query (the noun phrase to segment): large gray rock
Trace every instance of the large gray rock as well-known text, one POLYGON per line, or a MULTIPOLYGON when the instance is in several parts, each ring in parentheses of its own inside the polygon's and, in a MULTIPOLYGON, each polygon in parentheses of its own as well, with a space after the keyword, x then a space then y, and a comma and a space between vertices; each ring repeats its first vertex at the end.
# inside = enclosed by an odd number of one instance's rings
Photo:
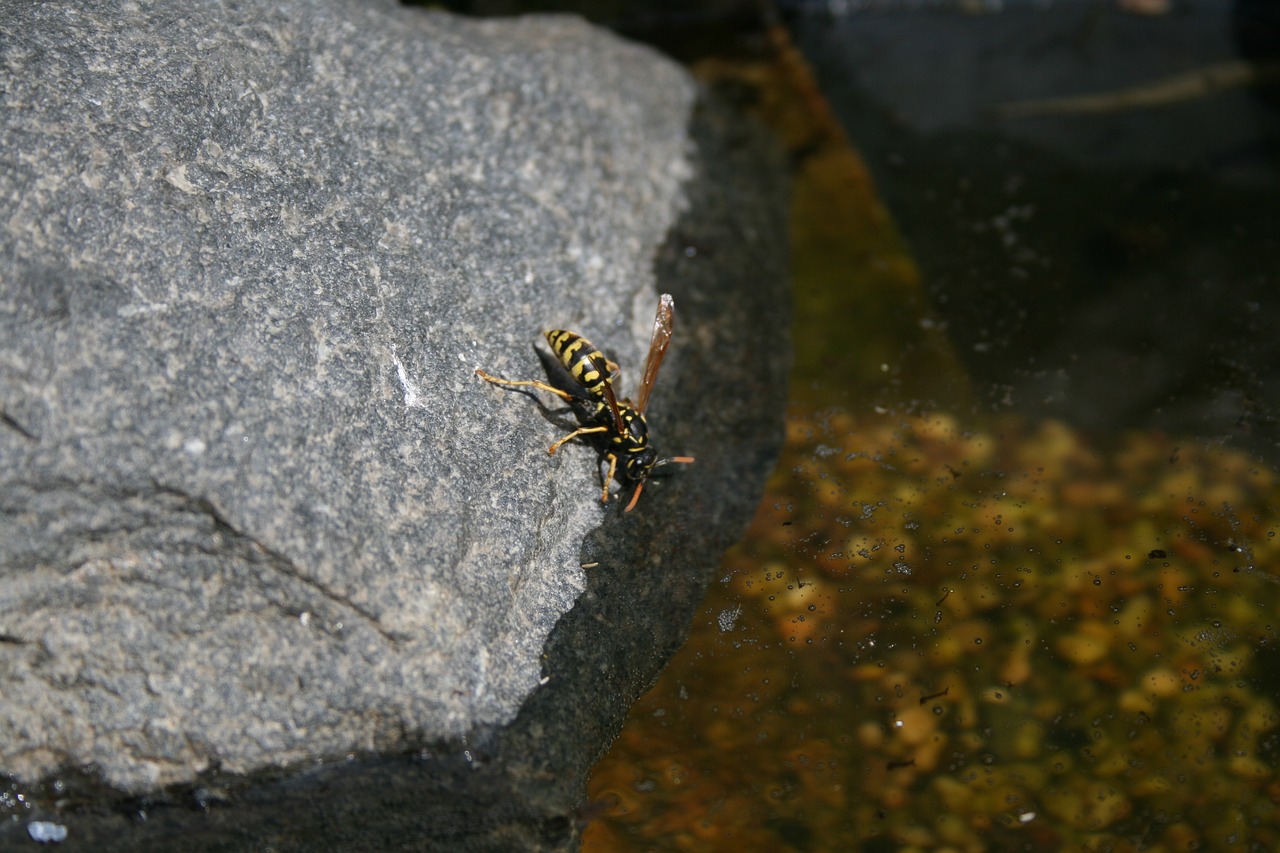
POLYGON ((697 100, 688 75, 651 52, 564 17, 481 23, 379 3, 310 2, 79 7, 0 2, 0 223, 0 771, 15 781, 0 842, 39 834, 38 819, 69 828, 64 847, 275 846, 554 848, 570 845, 583 776, 680 639, 711 566, 746 521, 778 439, 787 348, 765 330, 785 320, 781 171, 756 136, 697 100), (600 503, 594 451, 575 444, 549 459, 544 448, 574 425, 562 408, 478 382, 475 367, 523 379, 542 375, 532 344, 546 326, 576 328, 607 349, 635 383, 659 289, 677 294, 677 334, 649 418, 658 448, 699 457, 648 487, 635 513, 600 503))

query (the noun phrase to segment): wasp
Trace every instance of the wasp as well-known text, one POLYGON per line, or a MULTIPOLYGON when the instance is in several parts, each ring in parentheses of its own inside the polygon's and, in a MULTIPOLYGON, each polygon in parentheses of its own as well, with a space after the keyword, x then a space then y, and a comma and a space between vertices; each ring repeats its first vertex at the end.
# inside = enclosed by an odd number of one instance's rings
POLYGON ((620 473, 622 480, 635 484, 635 490, 624 511, 631 511, 637 503, 645 481, 655 467, 673 463, 690 464, 695 458, 686 456, 659 458, 655 449, 649 445, 648 428, 645 413, 660 367, 671 339, 674 323, 674 302, 670 294, 661 294, 649 349, 635 402, 619 396, 613 385, 620 375, 619 366, 609 359, 584 337, 575 332, 559 329, 546 331, 544 335, 552 351, 573 381, 573 390, 565 390, 539 380, 509 380, 493 376, 477 368, 476 375, 493 384, 508 386, 528 386, 552 393, 570 404, 581 426, 549 446, 548 453, 555 454, 560 447, 576 438, 586 437, 602 448, 603 457, 609 464, 602 490, 602 502, 608 502, 610 482, 620 473))

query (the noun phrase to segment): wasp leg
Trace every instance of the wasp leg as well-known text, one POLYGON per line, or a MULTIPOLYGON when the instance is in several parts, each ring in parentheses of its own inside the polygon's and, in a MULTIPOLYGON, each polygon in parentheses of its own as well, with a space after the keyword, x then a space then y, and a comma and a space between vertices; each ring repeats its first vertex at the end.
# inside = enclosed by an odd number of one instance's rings
POLYGON ((602 502, 608 502, 609 486, 615 476, 618 459, 615 454, 610 453, 607 457, 609 461, 609 468, 608 473, 604 481, 602 489, 602 502))
POLYGON ((586 427, 578 429, 551 445, 548 451, 549 454, 555 454, 560 447, 569 441, 581 435, 600 433, 607 432, 609 428, 605 426, 600 426, 596 427, 586 427))
POLYGON ((494 384, 509 386, 530 386, 553 393, 567 402, 573 403, 576 398, 571 394, 548 384, 537 380, 522 380, 516 381, 499 378, 486 373, 481 369, 477 368, 475 374, 484 380, 494 384))

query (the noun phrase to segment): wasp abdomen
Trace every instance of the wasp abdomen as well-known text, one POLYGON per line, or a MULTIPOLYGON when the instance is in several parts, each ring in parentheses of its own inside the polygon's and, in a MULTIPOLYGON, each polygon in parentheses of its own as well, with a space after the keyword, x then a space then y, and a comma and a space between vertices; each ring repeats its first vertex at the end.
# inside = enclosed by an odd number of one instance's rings
POLYGON ((552 350, 577 383, 596 396, 604 396, 604 386, 612 381, 615 366, 585 338, 575 332, 564 330, 549 330, 544 334, 552 350))

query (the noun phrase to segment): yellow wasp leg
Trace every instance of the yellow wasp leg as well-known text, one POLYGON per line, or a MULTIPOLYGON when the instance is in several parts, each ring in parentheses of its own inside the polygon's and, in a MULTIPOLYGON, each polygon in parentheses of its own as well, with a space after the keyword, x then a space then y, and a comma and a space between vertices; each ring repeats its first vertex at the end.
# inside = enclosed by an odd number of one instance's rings
POLYGON ((530 386, 553 393, 567 402, 573 402, 576 398, 571 394, 541 381, 533 380, 522 380, 516 381, 499 378, 486 373, 481 369, 477 368, 475 372, 477 376, 493 384, 509 386, 530 386))
POLYGON ((607 502, 609 486, 615 476, 618 458, 615 454, 608 454, 609 464, 608 474, 604 482, 602 490, 602 502, 607 502))
POLYGON ((549 448, 548 453, 553 454, 564 444, 580 435, 599 433, 608 431, 610 427, 602 426, 583 428, 578 429, 556 442, 549 448))

